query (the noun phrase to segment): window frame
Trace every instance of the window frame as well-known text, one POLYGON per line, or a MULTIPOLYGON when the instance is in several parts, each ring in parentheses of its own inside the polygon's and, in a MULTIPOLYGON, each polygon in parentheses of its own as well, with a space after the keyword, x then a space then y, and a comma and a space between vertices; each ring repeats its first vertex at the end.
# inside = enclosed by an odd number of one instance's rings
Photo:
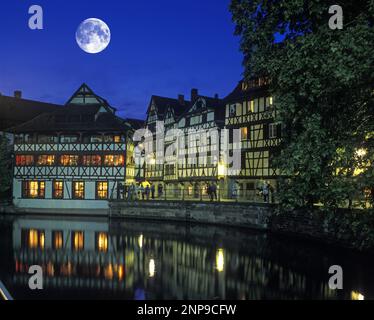
POLYGON ((109 198, 109 182, 107 181, 98 181, 96 182, 95 191, 95 196, 96 200, 108 200, 109 198), (102 184, 106 184, 106 190, 99 190, 99 185, 102 184), (98 194, 101 192, 106 192, 106 197, 102 197, 98 194))
POLYGON ((24 180, 26 181, 22 181, 22 187, 21 185, 22 191, 22 198, 25 199, 45 199, 45 191, 46 187, 45 182, 44 180, 24 180), (31 196, 30 193, 32 189, 30 186, 31 183, 37 183, 37 196, 31 196))
POLYGON ((64 199, 64 181, 62 180, 53 180, 52 183, 52 198, 55 199, 64 199), (60 197, 56 196, 56 191, 59 189, 56 189, 56 183, 62 183, 61 195, 60 197))
POLYGON ((85 200, 85 182, 83 181, 73 181, 72 184, 72 199, 75 200, 85 200), (82 197, 78 196, 77 195, 77 191, 75 185, 82 183, 83 185, 83 189, 82 191, 78 191, 79 193, 82 192, 82 197))

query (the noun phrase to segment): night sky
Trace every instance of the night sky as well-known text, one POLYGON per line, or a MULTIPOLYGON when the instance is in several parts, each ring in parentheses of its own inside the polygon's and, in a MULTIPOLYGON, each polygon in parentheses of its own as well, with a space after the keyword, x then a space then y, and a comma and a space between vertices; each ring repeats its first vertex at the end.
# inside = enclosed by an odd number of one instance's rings
POLYGON ((140 0, 136 1, 120 0, 2 0, 0 10, 0 33, 1 37, 0 56, 0 92, 4 95, 12 95, 14 90, 22 90, 24 98, 64 104, 81 83, 86 82, 95 92, 108 100, 111 105, 119 109, 119 116, 144 118, 151 94, 175 97, 180 93, 189 97, 191 88, 196 87, 201 94, 213 96, 216 92, 222 97, 228 94, 242 77, 242 55, 239 50, 239 38, 234 36, 234 28, 229 10, 229 0, 140 0), (112 36, 111 42, 106 50, 98 54, 88 54, 81 50, 75 40, 76 29, 83 20, 93 17, 98 18, 106 22, 110 28, 112 36), (28 25, 29 16, 28 9, 32 4, 42 5, 44 12, 44 30, 29 30, 28 25))

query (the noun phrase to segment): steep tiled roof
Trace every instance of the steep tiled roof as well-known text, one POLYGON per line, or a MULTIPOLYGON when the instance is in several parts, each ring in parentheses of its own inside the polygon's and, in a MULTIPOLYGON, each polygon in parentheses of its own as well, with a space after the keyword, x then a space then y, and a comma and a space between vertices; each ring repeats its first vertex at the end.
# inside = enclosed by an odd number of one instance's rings
POLYGON ((185 111, 186 111, 190 104, 190 102, 185 100, 183 104, 182 105, 178 99, 176 99, 170 98, 153 95, 151 98, 151 102, 147 111, 147 115, 149 113, 152 102, 152 100, 155 104, 157 109, 158 117, 159 115, 159 120, 163 120, 166 114, 168 108, 172 108, 176 117, 177 117, 185 111))
POLYGON ((255 98, 259 97, 264 96, 264 91, 268 90, 268 85, 265 84, 260 86, 249 87, 245 88, 245 85, 243 89, 243 85, 244 81, 242 79, 235 88, 229 95, 224 98, 225 103, 238 102, 249 98, 255 98))
POLYGON ((112 113, 108 112, 99 112, 100 107, 96 106, 67 106, 62 108, 64 110, 49 113, 45 113, 25 123, 13 128, 11 128, 7 131, 14 133, 33 132, 62 131, 66 132, 77 131, 121 131, 127 129, 124 123, 112 113))
POLYGON ((60 105, 54 104, 24 99, 6 96, 0 96, 0 131, 12 127, 16 126, 25 122, 29 121, 34 118, 41 114, 51 112, 58 110, 64 106, 60 105))

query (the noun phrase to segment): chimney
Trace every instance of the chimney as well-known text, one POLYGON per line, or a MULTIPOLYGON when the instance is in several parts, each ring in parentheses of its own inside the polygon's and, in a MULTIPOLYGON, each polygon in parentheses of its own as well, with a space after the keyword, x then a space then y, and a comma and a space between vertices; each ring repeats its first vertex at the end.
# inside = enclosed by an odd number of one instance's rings
POLYGON ((180 94, 178 96, 178 101, 180 105, 184 105, 185 101, 184 99, 184 95, 180 94))
POLYGON ((18 90, 17 90, 15 91, 14 92, 14 97, 20 99, 22 98, 22 91, 18 90))
POLYGON ((191 90, 191 102, 193 103, 197 100, 198 96, 198 89, 194 88, 191 90))
POLYGON ((216 93, 214 96, 215 99, 219 99, 219 95, 216 93))

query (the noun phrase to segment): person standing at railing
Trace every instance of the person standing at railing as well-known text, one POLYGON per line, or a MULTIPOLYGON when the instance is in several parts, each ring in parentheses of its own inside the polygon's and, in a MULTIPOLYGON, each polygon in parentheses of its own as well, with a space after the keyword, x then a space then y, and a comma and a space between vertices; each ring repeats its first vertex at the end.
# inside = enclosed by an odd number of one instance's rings
POLYGON ((129 185, 127 197, 127 200, 132 201, 135 199, 136 193, 136 187, 133 182, 130 187, 129 185))
POLYGON ((163 188, 162 184, 159 184, 158 187, 158 197, 161 198, 162 198, 163 194, 163 188))
POLYGON ((141 194, 142 200, 145 200, 145 190, 143 185, 140 185, 139 192, 141 194))
POLYGON ((238 184, 235 182, 232 187, 232 197, 233 199, 237 199, 238 197, 238 184))
POLYGON ((266 181, 262 188, 262 192, 263 198, 265 203, 268 203, 269 201, 270 186, 271 185, 267 182, 266 181))
POLYGON ((210 184, 208 182, 206 189, 207 194, 211 202, 212 200, 213 202, 212 188, 210 184))
POLYGON ((145 192, 146 200, 149 200, 150 194, 150 188, 148 184, 145 189, 145 192))
POLYGON ((150 189, 151 193, 151 197, 153 201, 155 198, 155 185, 153 184, 152 183, 150 189))
POLYGON ((217 193, 217 185, 213 182, 211 186, 211 198, 212 202, 214 200, 218 200, 217 193))

